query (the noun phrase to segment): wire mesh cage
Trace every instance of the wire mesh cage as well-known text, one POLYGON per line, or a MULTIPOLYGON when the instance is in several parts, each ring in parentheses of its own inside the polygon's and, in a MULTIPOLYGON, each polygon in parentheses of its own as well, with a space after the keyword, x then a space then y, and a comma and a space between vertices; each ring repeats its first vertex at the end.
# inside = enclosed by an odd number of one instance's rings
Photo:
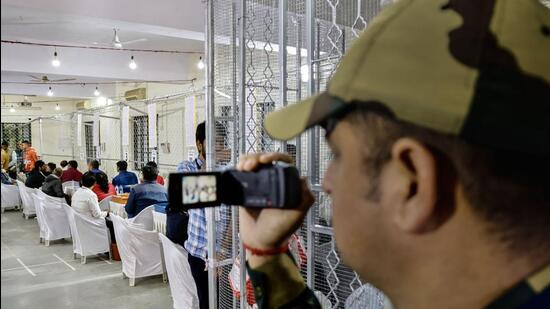
MULTIPOLYGON (((328 196, 322 192, 320 183, 327 169, 331 154, 321 129, 312 129, 308 133, 286 142, 273 141, 264 130, 263 120, 269 112, 298 101, 317 92, 325 90, 341 58, 357 36, 367 27, 375 16, 392 1, 386 0, 299 0, 295 1, 275 0, 209 0, 207 4, 207 50, 212 68, 208 73, 207 88, 211 90, 207 102, 215 114, 215 121, 224 125, 224 130, 217 129, 209 136, 214 146, 220 134, 227 135, 225 143, 231 148, 230 164, 237 162, 239 153, 266 152, 276 151, 289 153, 302 173, 309 179, 316 198, 316 203, 308 215, 308 219, 296 234, 307 250, 307 267, 300 269, 308 284, 324 302, 324 308, 381 308, 383 295, 372 287, 363 284, 358 276, 342 262, 334 241, 331 225, 332 210, 328 196)), ((244 257, 244 250, 239 242, 237 216, 233 214, 231 242, 223 242, 224 255, 211 270, 219 275, 211 284, 210 299, 221 308, 242 308, 251 306, 250 298, 245 297, 245 276, 241 274, 239 281, 227 286, 227 278, 237 257, 244 257)), ((217 254, 212 246, 211 255, 217 254)))

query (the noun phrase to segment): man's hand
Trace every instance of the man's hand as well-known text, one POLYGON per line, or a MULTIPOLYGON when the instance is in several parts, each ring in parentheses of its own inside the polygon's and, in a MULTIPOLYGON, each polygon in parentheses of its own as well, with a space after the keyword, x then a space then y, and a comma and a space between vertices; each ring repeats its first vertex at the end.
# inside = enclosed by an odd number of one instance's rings
MULTIPOLYGON (((262 209, 253 209, 241 207, 239 212, 240 222, 240 235, 244 243, 252 247, 260 249, 268 249, 280 247, 301 224, 304 217, 315 200, 306 183, 302 178, 302 203, 293 209, 276 209, 272 208, 262 209)), ((242 156, 237 166, 237 170, 244 171, 253 171, 261 164, 267 164, 277 161, 292 162, 292 158, 285 154, 279 153, 269 153, 265 154, 255 154, 242 156)), ((252 259, 248 261, 252 267, 261 264, 261 259, 252 259)))

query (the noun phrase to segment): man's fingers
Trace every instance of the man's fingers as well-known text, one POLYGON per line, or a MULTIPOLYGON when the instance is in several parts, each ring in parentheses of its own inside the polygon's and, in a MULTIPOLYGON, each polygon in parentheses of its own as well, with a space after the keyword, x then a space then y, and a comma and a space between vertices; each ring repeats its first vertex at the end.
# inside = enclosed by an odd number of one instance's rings
POLYGON ((266 164, 275 161, 283 161, 288 163, 292 163, 293 162, 292 158, 288 155, 283 153, 264 153, 266 154, 262 154, 259 158, 260 163, 266 164))

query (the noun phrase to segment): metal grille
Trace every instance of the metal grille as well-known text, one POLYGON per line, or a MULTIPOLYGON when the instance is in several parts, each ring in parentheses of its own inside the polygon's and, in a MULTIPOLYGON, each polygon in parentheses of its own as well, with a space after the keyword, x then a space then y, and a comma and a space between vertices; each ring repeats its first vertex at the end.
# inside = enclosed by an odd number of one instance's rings
POLYGON ((149 146, 148 121, 148 116, 136 116, 132 118, 133 122, 133 126, 134 164, 134 170, 141 170, 146 163, 151 160, 151 155, 149 150, 149 146))
POLYGON ((19 147, 19 143, 24 140, 32 142, 31 125, 30 123, 1 123, 1 140, 8 142, 9 146, 8 147, 9 151, 15 151, 17 156, 17 168, 22 171, 23 163, 23 151, 19 147))
MULTIPOLYGON (((380 308, 384 297, 379 291, 362 283, 359 277, 343 263, 336 248, 331 225, 332 211, 329 197, 322 192, 320 184, 328 165, 331 154, 321 129, 317 128, 293 140, 283 143, 271 140, 263 128, 263 120, 268 113, 287 104, 292 104, 312 94, 324 90, 351 42, 365 29, 384 6, 392 1, 386 0, 305 0, 291 1, 269 0, 209 0, 207 10, 208 15, 207 48, 210 65, 215 66, 208 71, 207 103, 215 115, 213 119, 219 121, 227 128, 229 144, 233 146, 231 162, 237 162, 239 149, 241 153, 274 151, 286 151, 292 155, 301 171, 311 182, 317 201, 308 215, 308 219, 297 232, 308 252, 308 265, 301 270, 309 285, 323 302, 325 308, 380 308), (308 16, 308 5, 313 8, 308 16)), ((227 282, 227 276, 237 255, 243 256, 244 252, 237 237, 238 229, 237 217, 234 214, 232 242, 224 242, 222 246, 226 253, 213 271, 220 274, 210 299, 217 299, 218 308, 242 308, 247 306, 246 302, 236 300, 227 282)), ((214 134, 207 135, 213 146, 218 132, 214 130, 214 134)), ((237 286, 244 288, 244 276, 241 276, 237 286)))
POLYGON ((88 122, 84 124, 85 132, 85 141, 86 157, 86 161, 87 165, 91 161, 97 159, 97 153, 96 146, 93 145, 93 124, 90 122, 88 122))

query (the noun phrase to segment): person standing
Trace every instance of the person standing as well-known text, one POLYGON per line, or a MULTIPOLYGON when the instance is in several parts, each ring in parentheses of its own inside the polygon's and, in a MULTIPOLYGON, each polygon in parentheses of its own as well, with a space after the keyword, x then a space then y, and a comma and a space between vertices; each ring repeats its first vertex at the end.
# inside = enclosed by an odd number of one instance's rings
POLYGON ((130 186, 138 184, 138 179, 136 174, 132 172, 127 171, 128 165, 126 161, 121 160, 116 163, 119 174, 113 178, 112 182, 113 186, 117 187, 121 186, 124 193, 130 192, 130 186))
POLYGON ((10 153, 9 155, 8 149, 8 145, 9 145, 7 141, 2 141, 1 148, 1 168, 5 170, 6 172, 9 168, 9 164, 11 160, 10 153))
POLYGON ((35 164, 38 160, 38 156, 36 150, 32 147, 30 142, 28 140, 24 140, 21 144, 21 147, 24 153, 24 172, 27 173, 31 172, 34 168, 35 164))
MULTIPOLYGON (((208 258, 207 241, 207 225, 206 214, 204 208, 195 209, 191 209, 187 213, 179 213, 167 206, 167 237, 177 243, 185 242, 182 244, 188 252, 188 260, 197 290, 200 308, 205 309, 209 308, 208 290, 208 275, 206 262, 208 258)), ((193 172, 206 170, 206 123, 202 122, 197 126, 196 133, 196 144, 198 152, 198 156, 194 159, 181 162, 177 168, 177 172, 193 172)), ((216 139, 215 150, 217 163, 217 167, 221 167, 228 162, 230 158, 228 149, 225 146, 226 131, 224 126, 220 123, 216 123, 216 139)), ((222 254, 220 246, 221 238, 226 236, 226 232, 230 221, 230 211, 228 206, 222 204, 216 210, 220 216, 216 216, 216 229, 220 236, 216 241, 216 250, 218 254, 222 254)))

